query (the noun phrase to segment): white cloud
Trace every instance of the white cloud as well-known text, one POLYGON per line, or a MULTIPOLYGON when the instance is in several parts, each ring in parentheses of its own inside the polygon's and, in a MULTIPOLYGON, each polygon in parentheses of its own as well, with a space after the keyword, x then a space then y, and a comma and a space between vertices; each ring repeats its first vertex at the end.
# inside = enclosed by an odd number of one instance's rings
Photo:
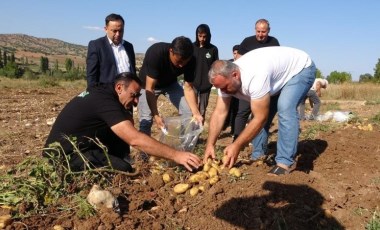
POLYGON ((148 37, 147 40, 150 44, 153 44, 159 42, 161 41, 156 39, 157 38, 152 37, 148 37))
POLYGON ((99 31, 103 31, 105 29, 103 27, 91 26, 83 26, 84 29, 91 30, 99 31))

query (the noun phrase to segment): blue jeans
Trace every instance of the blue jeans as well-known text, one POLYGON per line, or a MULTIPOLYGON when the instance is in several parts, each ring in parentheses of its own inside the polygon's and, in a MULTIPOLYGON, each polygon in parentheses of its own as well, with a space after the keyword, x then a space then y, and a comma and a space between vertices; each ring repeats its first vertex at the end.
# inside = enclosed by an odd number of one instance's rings
POLYGON ((260 132, 252 141, 254 149, 251 155, 251 159, 256 159, 267 153, 267 149, 269 129, 275 115, 278 113, 278 130, 277 151, 275 159, 276 163, 280 163, 290 167, 294 162, 294 157, 297 151, 299 131, 299 117, 297 107, 304 98, 314 82, 316 74, 316 68, 313 62, 309 67, 305 68, 291 79, 290 79, 276 96, 272 96, 270 102, 270 109, 267 122, 264 127, 260 132))
MULTIPOLYGON (((156 98, 157 99, 161 94, 168 98, 171 102, 178 110, 180 115, 187 115, 192 116, 192 113, 188 105, 184 96, 184 92, 182 88, 177 81, 167 87, 154 90, 156 98)), ((142 89, 141 92, 142 94, 139 100, 138 108, 139 114, 139 121, 140 125, 139 130, 144 133, 150 136, 151 134, 151 129, 153 121, 152 114, 147 102, 145 90, 142 89)), ((162 108, 165 109, 167 108, 162 108)))

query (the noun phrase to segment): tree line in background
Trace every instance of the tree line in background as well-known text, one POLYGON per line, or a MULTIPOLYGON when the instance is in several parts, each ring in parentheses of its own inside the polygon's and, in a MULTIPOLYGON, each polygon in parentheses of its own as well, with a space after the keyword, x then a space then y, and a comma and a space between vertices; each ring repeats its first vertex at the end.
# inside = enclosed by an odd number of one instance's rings
MULTIPOLYGON (((324 77, 319 69, 317 69, 316 77, 318 78, 322 78, 327 79, 330 83, 339 84, 352 82, 352 76, 350 73, 346 72, 342 72, 334 71, 330 73, 331 74, 326 77, 324 77)), ((363 74, 359 76, 359 83, 380 83, 380 59, 378 59, 378 61, 374 69, 374 75, 368 74, 370 73, 363 74)))
POLYGON ((75 67, 73 59, 67 58, 65 59, 64 68, 60 67, 58 60, 55 60, 54 64, 50 63, 48 58, 43 56, 40 57, 39 65, 27 60, 29 59, 25 57, 18 59, 17 61, 13 52, 8 52, 4 49, 0 49, 0 76, 5 76, 11 78, 22 78, 31 80, 33 79, 37 79, 42 76, 47 77, 55 78, 56 79, 71 80, 86 79, 86 74, 85 67, 79 67, 79 65, 75 67))
MULTIPOLYGON (((86 72, 85 67, 75 67, 72 59, 66 58, 64 65, 64 71, 59 66, 58 60, 55 60, 54 64, 50 65, 48 58, 41 56, 39 65, 36 71, 31 69, 32 64, 25 57, 17 62, 13 52, 8 53, 6 49, 0 50, 0 76, 5 76, 10 78, 14 78, 37 79, 41 76, 48 76, 60 79, 69 80, 86 79, 86 72)), ((339 84, 347 82, 352 82, 352 75, 347 72, 332 71, 327 77, 324 77, 319 69, 317 69, 317 78, 326 78, 331 83, 339 84)), ((367 73, 360 75, 359 82, 380 83, 380 60, 379 58, 374 70, 374 75, 367 73)))

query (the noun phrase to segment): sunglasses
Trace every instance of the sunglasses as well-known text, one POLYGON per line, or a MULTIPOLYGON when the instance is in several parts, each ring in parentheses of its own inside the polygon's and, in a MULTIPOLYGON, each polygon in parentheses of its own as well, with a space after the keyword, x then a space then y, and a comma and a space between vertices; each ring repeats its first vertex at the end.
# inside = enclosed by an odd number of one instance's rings
POLYGON ((135 98, 139 98, 142 94, 139 92, 134 92, 136 93, 131 93, 131 97, 135 98))

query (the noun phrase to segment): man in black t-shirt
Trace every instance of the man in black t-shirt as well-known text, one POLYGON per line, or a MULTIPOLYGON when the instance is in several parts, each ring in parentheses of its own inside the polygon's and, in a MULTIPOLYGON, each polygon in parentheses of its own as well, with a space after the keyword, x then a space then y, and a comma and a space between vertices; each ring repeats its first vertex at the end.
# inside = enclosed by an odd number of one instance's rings
POLYGON ((141 70, 139 76, 143 83, 142 97, 138 106, 139 112, 140 131, 150 135, 153 121, 153 117, 159 128, 164 128, 164 123, 163 119, 160 115, 157 106, 157 100, 160 94, 164 94, 179 111, 179 114, 193 116, 198 122, 202 123, 203 118, 198 109, 196 98, 192 83, 194 81, 195 59, 193 56, 193 45, 190 39, 182 36, 176 38, 170 43, 166 43, 162 42, 153 44, 146 52, 141 70), (184 76, 184 83, 183 88, 178 82, 178 77, 183 74, 184 76))
MULTIPOLYGON (((259 48, 274 46, 280 46, 279 41, 275 37, 269 36, 270 29, 270 25, 267 19, 258 19, 255 24, 255 35, 247 37, 243 40, 239 46, 238 54, 237 58, 252 50, 259 48)), ((235 141, 245 127, 247 123, 249 117, 251 113, 250 103, 244 100, 239 100, 238 105, 238 110, 236 114, 234 128, 234 139, 235 141)))
POLYGON ((129 163, 123 160, 125 153, 129 151, 129 145, 147 153, 155 156, 172 160, 179 164, 183 165, 189 170, 199 167, 201 160, 195 155, 189 152, 178 151, 170 147, 159 142, 135 129, 133 121, 133 115, 129 112, 132 107, 137 105, 139 101, 141 86, 141 80, 135 75, 131 73, 122 73, 117 75, 114 84, 107 84, 91 87, 74 98, 65 106, 58 116, 47 139, 43 154, 46 158, 53 154, 58 154, 51 144, 58 143, 62 146, 62 150, 58 150, 61 155, 64 154, 69 156, 69 162, 70 166, 73 171, 82 171, 89 167, 93 168, 110 166, 104 151, 99 145, 98 141, 108 149, 108 158, 113 169, 124 171, 131 171, 132 168, 129 163), (77 153, 76 147, 87 160, 84 162, 81 156, 77 153))

